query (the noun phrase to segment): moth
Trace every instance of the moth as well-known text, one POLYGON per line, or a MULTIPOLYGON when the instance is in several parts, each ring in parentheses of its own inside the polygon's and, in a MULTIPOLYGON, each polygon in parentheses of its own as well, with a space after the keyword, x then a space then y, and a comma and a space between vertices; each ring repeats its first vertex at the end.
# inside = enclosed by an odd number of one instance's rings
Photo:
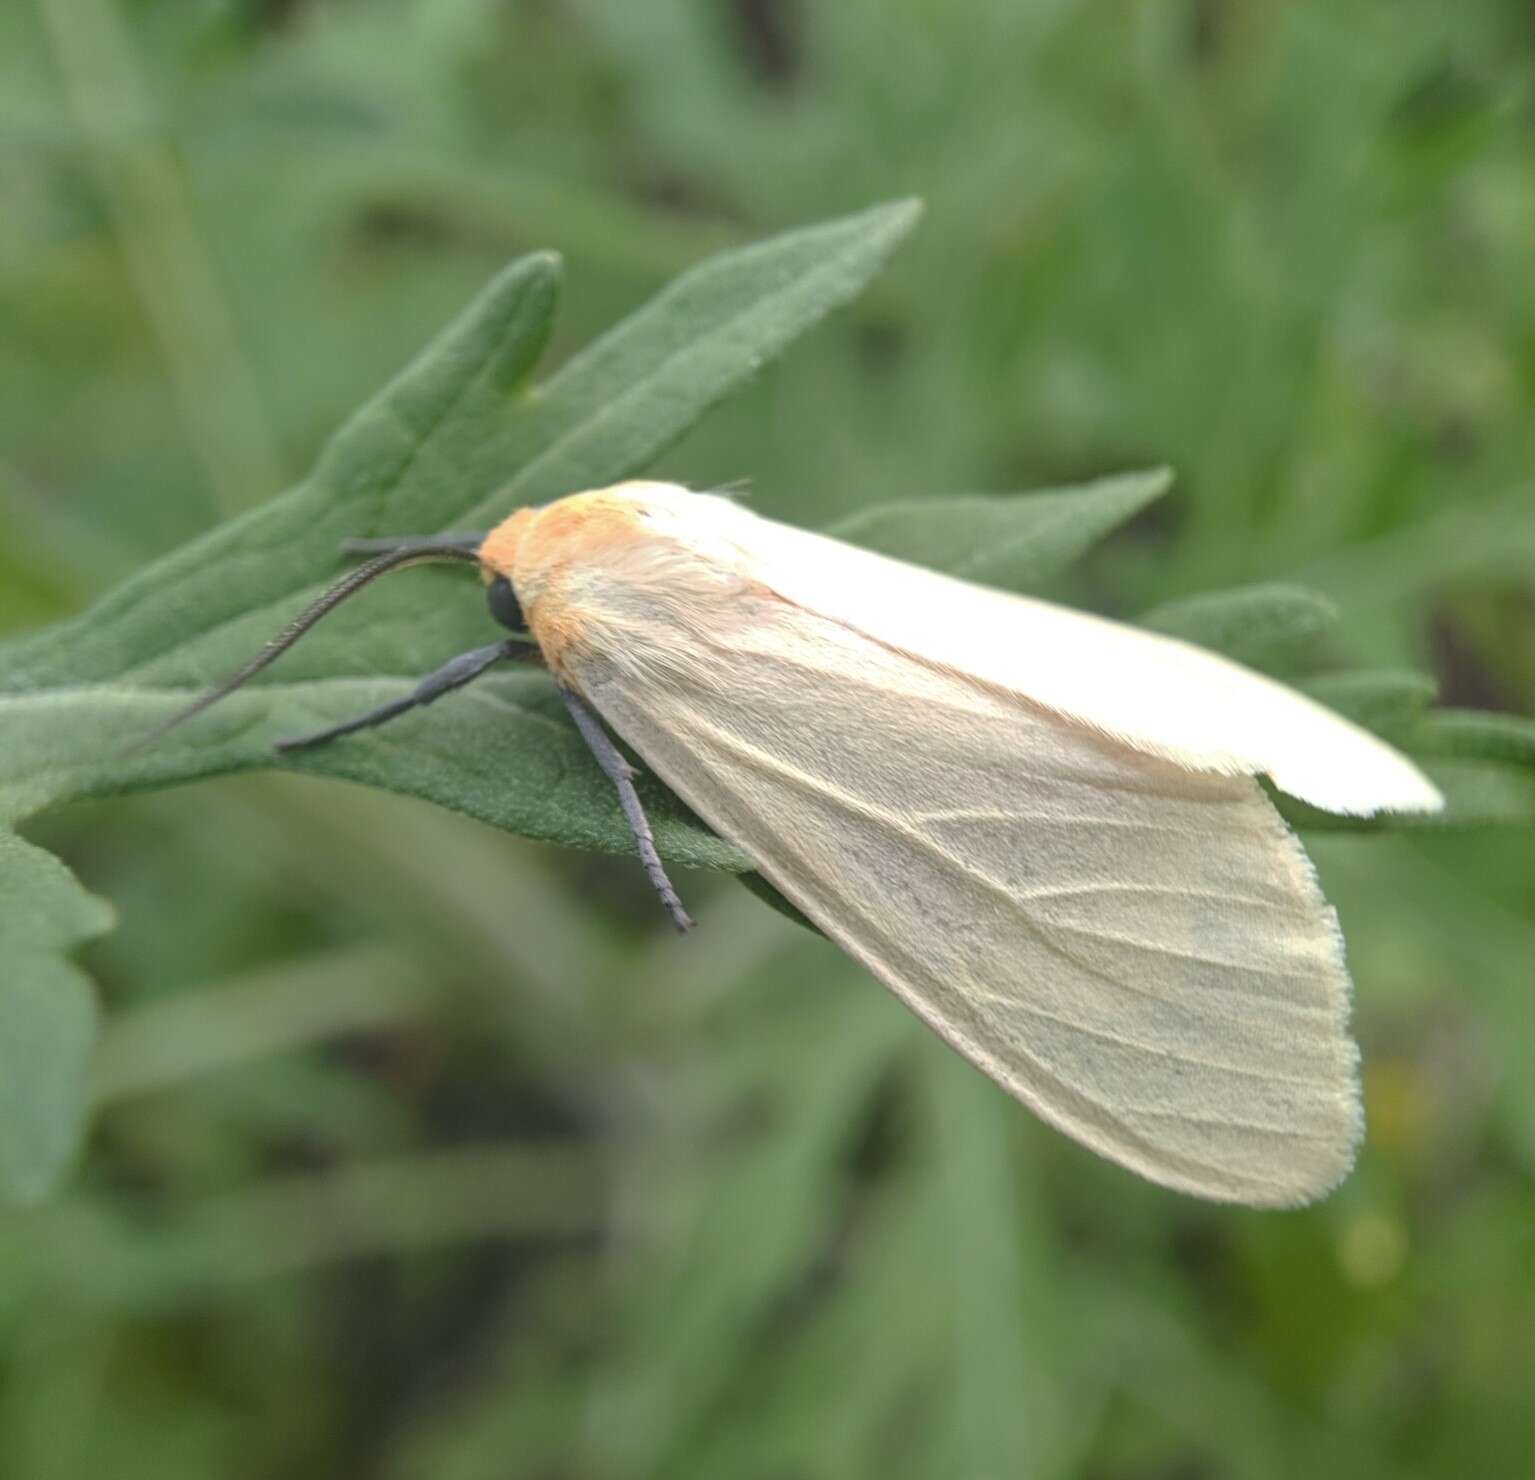
POLYGON ((169 723, 204 710, 276 659, 326 613, 381 575, 429 560, 477 565, 493 618, 515 634, 456 657, 398 700, 329 730, 278 742, 283 750, 329 743, 432 702, 535 647, 621 804, 646 872, 677 928, 692 924, 658 854, 620 741, 722 836, 744 849, 776 888, 958 1051, 1052 1126, 1150 1180, 1200 1197, 1258 1206, 1297 1205, 1326 1193, 1349 1172, 1362 1132, 1357 1050, 1349 1032, 1350 987, 1338 925, 1305 854, 1257 778, 1323 810, 1354 815, 1438 810, 1442 797, 1412 762, 1379 739, 1294 690, 1196 646, 1049 603, 985 588, 762 518, 732 500, 660 482, 630 482, 520 510, 487 534, 360 542, 348 548, 371 555, 238 672, 169 723))

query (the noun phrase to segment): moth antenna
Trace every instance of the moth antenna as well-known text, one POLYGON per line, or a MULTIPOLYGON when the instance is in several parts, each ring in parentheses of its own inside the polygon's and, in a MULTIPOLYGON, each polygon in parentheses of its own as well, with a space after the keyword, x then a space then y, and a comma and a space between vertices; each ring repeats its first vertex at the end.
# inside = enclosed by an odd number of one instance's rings
POLYGON ((293 646, 304 634, 337 606, 382 575, 415 565, 461 561, 475 563, 478 557, 471 548, 424 542, 383 553, 348 573, 277 634, 245 665, 127 748, 130 752, 139 750, 162 738, 167 732, 199 714, 239 689, 293 646))

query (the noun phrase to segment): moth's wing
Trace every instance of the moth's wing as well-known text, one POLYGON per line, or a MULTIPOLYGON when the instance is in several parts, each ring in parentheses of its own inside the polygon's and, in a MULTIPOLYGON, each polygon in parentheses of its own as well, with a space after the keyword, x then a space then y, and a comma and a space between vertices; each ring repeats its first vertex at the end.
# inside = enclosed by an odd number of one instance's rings
POLYGON ((1195 769, 1226 774, 1265 774, 1285 792, 1328 811, 1362 816, 1382 811, 1435 811, 1444 805, 1439 792, 1412 762, 1374 735, 1281 683, 1186 642, 1043 601, 982 587, 765 519, 721 500, 694 495, 723 533, 746 553, 752 579, 796 606, 935 664, 953 667, 1144 750, 1195 769))
POLYGON ((1049 1122, 1098 1152, 1162 1184, 1209 1198, 1259 1205, 1299 1204, 1326 1192, 1348 1172, 1362 1127, 1354 1046, 1346 1030, 1350 989, 1335 920, 1301 848, 1252 778, 1193 773, 953 672, 917 661, 774 601, 737 620, 669 632, 664 612, 631 635, 654 649, 589 663, 577 676, 590 699, 637 754, 723 835, 750 850, 767 878, 971 1061, 1049 1122))

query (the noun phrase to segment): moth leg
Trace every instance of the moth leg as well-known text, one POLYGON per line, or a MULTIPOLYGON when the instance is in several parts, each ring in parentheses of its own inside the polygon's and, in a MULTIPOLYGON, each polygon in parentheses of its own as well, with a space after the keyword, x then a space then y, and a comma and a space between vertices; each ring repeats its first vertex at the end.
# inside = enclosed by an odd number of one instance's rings
POLYGON ((419 682, 411 694, 385 704, 354 719, 311 734, 278 740, 275 744, 280 752, 313 746, 367 728, 375 727, 411 710, 428 704, 445 694, 470 683, 499 661, 524 655, 525 644, 505 640, 459 655, 419 682))
POLYGON ((652 831, 633 783, 635 768, 624 758, 584 700, 570 688, 560 685, 561 696, 579 731, 600 767, 615 787, 621 807, 633 835, 644 871, 679 933, 684 933, 694 925, 669 879, 656 848, 652 831))
POLYGON ((436 550, 460 550, 475 554, 487 536, 483 533, 456 533, 422 537, 405 536, 344 540, 340 546, 342 553, 371 556, 408 550, 426 552, 436 550))

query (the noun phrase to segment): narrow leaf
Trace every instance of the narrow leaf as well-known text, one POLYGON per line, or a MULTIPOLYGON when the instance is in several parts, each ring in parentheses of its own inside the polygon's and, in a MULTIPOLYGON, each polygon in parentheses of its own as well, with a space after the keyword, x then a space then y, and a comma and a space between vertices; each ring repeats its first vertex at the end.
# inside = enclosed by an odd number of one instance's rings
POLYGON ((919 218, 920 203, 906 199, 719 255, 676 280, 654 300, 573 359, 539 391, 536 409, 537 443, 515 448, 518 470, 505 487, 464 515, 469 527, 480 527, 522 505, 610 484, 635 473, 685 432, 705 411, 739 387, 810 327, 863 289, 919 218))
POLYGON ((75 620, 7 648, 0 683, 5 691, 49 690, 95 682, 124 688, 126 679, 199 684, 230 669, 234 656, 265 640, 274 622, 300 604, 291 599, 334 577, 341 540, 384 533, 435 531, 505 479, 510 471, 484 453, 499 423, 516 410, 512 397, 547 340, 559 283, 558 259, 541 253, 513 263, 411 364, 341 428, 321 455, 315 473, 301 486, 242 517, 230 521, 148 567, 75 620))
MULTIPOLYGON (((272 739, 343 719, 406 692, 415 677, 459 650, 485 642, 489 623, 474 583, 422 573, 382 587, 337 613, 260 682, 140 755, 124 756, 120 742, 149 730, 197 688, 234 670, 336 573, 341 538, 483 527, 518 506, 626 478, 811 324, 859 290, 915 221, 917 206, 905 201, 721 255, 685 275, 645 308, 575 358, 535 392, 525 379, 549 331, 558 267, 544 255, 511 266, 441 338, 337 435, 305 486, 152 567, 80 619, 8 651, 1 706, 11 742, 0 764, 0 816, 17 817, 62 797, 102 794, 276 763, 272 739)), ((533 837, 622 852, 631 847, 613 796, 563 716, 544 676, 522 673, 491 681, 427 715, 281 762, 292 769, 351 779, 415 794, 533 837)), ((745 856, 714 838, 658 786, 647 791, 662 848, 680 863, 743 868, 745 856)))
POLYGON ((1414 748, 1446 795, 1447 805, 1440 823, 1460 825, 1535 825, 1535 720, 1515 715, 1464 710, 1443 710, 1425 716, 1414 737, 1414 748))
POLYGON ((749 891, 792 922, 814 933, 822 934, 818 926, 761 874, 751 868, 739 874, 740 881, 749 891))
POLYGON ((1423 754, 1498 762, 1535 771, 1535 720, 1512 714, 1454 709, 1435 711, 1420 729, 1417 745, 1423 754))
POLYGON ((1074 487, 1011 495, 964 495, 887 503, 858 512, 834 526, 829 533, 855 544, 983 584, 1024 592, 1039 590, 1097 543, 1166 492, 1173 482, 1170 469, 1153 469, 1110 477, 1074 487))
MULTIPOLYGON (((1426 767, 1446 797, 1446 809, 1438 825, 1473 826, 1535 826, 1535 771, 1501 766, 1490 762, 1465 760, 1431 763, 1426 767)), ((1433 826, 1436 818, 1422 819, 1421 825, 1433 826)))
POLYGON ((85 892, 59 861, 9 832, 0 831, 0 939, 4 944, 0 981, 0 1200, 26 1204, 42 1198, 72 1156, 82 1133, 88 1096, 88 1059, 97 1016, 92 988, 83 974, 65 960, 66 951, 111 927, 113 914, 106 904, 85 892))
POLYGON ((1419 734, 1422 715, 1435 696, 1437 685, 1430 676, 1409 670, 1361 670, 1320 675, 1307 679, 1299 686, 1313 698, 1389 740, 1406 746, 1419 734))
POLYGON ((1205 593, 1160 605, 1140 616, 1139 625, 1210 648, 1257 669, 1275 673, 1291 673, 1313 665, 1318 642, 1338 623, 1339 611, 1328 598, 1304 588, 1274 583, 1221 592, 1205 593))

